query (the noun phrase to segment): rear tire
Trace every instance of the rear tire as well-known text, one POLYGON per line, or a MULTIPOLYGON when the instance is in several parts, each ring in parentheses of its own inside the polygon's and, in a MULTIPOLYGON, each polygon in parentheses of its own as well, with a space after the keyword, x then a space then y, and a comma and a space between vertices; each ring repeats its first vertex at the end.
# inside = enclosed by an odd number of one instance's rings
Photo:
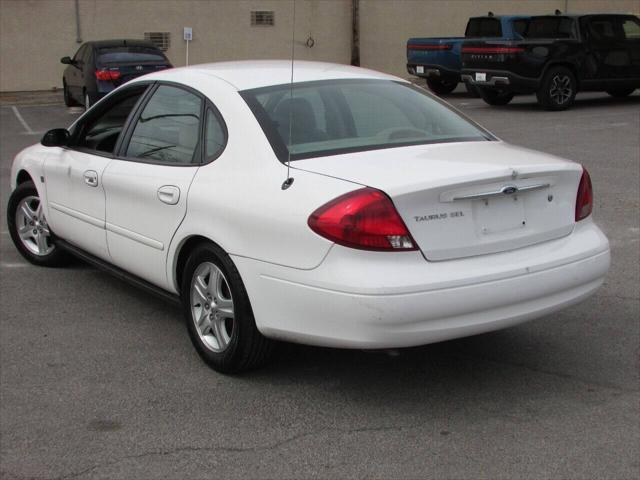
POLYGON ((485 87, 478 87, 479 94, 486 103, 493 106, 500 106, 507 105, 514 97, 513 93, 485 87))
POLYGON ((69 261, 69 254, 56 246, 54 236, 50 230, 40 203, 39 195, 32 180, 19 185, 12 193, 9 199, 7 211, 7 221, 9 233, 14 244, 21 255, 32 264, 45 267, 58 267, 66 265, 69 261))
POLYGON ((457 82, 444 82, 439 79, 430 78, 426 78, 426 82, 428 86, 431 91, 438 95, 443 95, 448 94, 454 91, 457 86, 457 82))
POLYGON ((538 103, 547 110, 554 111, 564 110, 573 105, 577 91, 577 83, 574 75, 571 70, 565 67, 560 66, 550 68, 545 75, 536 94, 538 103))
POLYGON ((76 105, 76 103, 72 98, 69 91, 68 87, 65 81, 63 79, 63 90, 64 102, 67 107, 71 107, 76 105))
POLYGON ((606 91, 609 95, 617 98, 621 98, 626 97, 632 94, 636 89, 635 87, 631 87, 629 88, 619 88, 606 90, 606 91))
POLYGON ((272 353, 274 342, 263 336, 257 329, 249 299, 240 275, 229 256, 219 247, 210 243, 202 243, 194 249, 187 260, 182 277, 181 297, 189 335, 196 350, 202 359, 215 370, 222 373, 237 373, 256 368, 266 363, 272 353))

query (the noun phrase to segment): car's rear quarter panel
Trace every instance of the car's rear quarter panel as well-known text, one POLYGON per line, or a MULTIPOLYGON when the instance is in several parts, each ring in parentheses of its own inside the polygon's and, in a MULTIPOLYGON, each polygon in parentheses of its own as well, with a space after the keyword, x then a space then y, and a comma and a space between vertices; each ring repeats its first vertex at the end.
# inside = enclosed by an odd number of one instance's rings
POLYGON ((228 135, 227 145, 221 156, 211 163, 199 168, 189 189, 187 213, 175 235, 168 252, 167 273, 169 283, 176 291, 176 263, 181 248, 192 236, 203 236, 216 243, 229 254, 299 269, 311 269, 319 265, 332 244, 312 231, 307 225, 307 219, 314 210, 331 199, 349 191, 357 189, 360 185, 326 176, 291 169, 290 176, 294 178, 292 186, 284 191, 281 187, 288 174, 286 166, 279 162, 253 114, 238 93, 227 83, 210 76, 200 79, 191 77, 190 85, 207 95, 220 111, 227 125, 228 135))

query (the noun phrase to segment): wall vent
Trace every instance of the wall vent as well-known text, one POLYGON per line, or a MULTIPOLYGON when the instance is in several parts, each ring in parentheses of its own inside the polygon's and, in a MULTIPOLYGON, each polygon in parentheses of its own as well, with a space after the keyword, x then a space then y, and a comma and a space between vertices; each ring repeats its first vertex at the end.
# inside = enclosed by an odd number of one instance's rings
POLYGON ((170 32, 144 32, 144 39, 152 42, 156 47, 162 51, 167 51, 170 46, 170 32))
POLYGON ((274 11, 251 11, 251 26, 274 26, 274 11))

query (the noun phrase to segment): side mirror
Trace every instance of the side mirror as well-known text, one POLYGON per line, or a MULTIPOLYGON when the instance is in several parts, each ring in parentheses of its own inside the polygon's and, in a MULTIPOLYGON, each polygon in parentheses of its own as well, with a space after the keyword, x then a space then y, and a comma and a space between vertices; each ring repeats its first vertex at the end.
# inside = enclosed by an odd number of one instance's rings
POLYGON ((41 140, 41 145, 48 147, 59 147, 66 146, 68 143, 70 138, 70 134, 68 130, 63 128, 58 128, 47 131, 44 135, 41 140))
POLYGON ((62 57, 60 61, 61 63, 66 64, 73 65, 74 63, 72 59, 68 56, 64 56, 66 57, 62 57))

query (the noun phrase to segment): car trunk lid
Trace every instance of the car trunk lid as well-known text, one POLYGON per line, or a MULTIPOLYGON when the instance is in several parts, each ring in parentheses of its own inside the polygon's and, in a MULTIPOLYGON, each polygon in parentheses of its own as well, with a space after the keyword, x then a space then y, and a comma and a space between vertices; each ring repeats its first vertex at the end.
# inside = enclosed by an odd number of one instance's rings
POLYGON ((389 195, 423 254, 427 260, 438 261, 506 251, 568 235, 574 227, 576 193, 582 170, 581 166, 555 157, 494 141, 416 146, 363 152, 295 161, 293 167, 347 180, 358 184, 380 189, 389 195))

